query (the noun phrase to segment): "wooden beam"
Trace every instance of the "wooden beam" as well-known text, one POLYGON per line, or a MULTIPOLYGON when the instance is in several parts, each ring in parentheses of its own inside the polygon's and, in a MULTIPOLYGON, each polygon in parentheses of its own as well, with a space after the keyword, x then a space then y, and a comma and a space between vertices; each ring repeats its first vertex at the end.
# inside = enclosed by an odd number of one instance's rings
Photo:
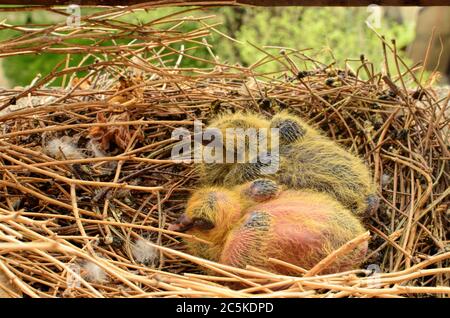
POLYGON ((236 5, 241 4, 259 6, 367 6, 373 4, 389 6, 450 6, 450 0, 247 0, 201 1, 188 0, 182 1, 178 1, 174 0, 170 1, 146 0, 78 0, 0 0, 0 4, 17 5, 67 5, 74 4, 90 6, 96 5, 123 6, 145 3, 156 3, 161 4, 166 3, 170 5, 236 5))

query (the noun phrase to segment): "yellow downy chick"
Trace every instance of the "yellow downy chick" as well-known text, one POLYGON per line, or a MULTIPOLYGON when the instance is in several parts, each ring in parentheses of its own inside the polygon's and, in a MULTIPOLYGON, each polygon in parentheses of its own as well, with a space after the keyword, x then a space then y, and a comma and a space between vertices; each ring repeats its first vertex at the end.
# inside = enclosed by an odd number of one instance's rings
MULTIPOLYGON (((329 195, 309 190, 281 190, 276 183, 268 179, 259 179, 246 184, 229 189, 218 187, 204 188, 196 191, 188 202, 186 212, 169 229, 187 233, 212 243, 208 244, 191 239, 186 239, 188 249, 193 255, 241 268, 250 265, 282 274, 296 274, 285 267, 281 267, 269 262, 267 258, 276 258, 307 269, 311 268, 330 253, 364 232, 364 228, 355 216, 329 195)), ((351 269, 359 265, 365 255, 367 248, 367 241, 348 254, 335 261, 325 272, 329 273, 351 269)))
MULTIPOLYGON (((201 163, 201 183, 207 185, 233 186, 262 177, 270 178, 293 189, 309 189, 330 194, 340 201, 345 207, 351 210, 357 215, 370 214, 378 208, 378 198, 376 194, 376 189, 368 169, 361 159, 347 151, 330 139, 324 136, 301 119, 286 112, 281 112, 268 121, 258 115, 241 113, 232 115, 222 116, 211 122, 210 127, 220 128, 227 139, 226 128, 279 128, 279 168, 275 174, 264 173, 264 164, 257 160, 252 163, 248 159, 243 163, 201 163)), ((270 133, 267 139, 270 146, 270 133)))

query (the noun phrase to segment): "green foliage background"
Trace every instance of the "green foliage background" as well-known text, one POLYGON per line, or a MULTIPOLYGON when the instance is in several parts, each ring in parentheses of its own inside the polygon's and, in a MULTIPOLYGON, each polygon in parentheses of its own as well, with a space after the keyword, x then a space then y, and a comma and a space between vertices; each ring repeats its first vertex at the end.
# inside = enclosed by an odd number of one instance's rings
MULTIPOLYGON (((253 46, 264 48, 270 52, 277 53, 280 48, 267 48, 267 46, 283 47, 304 50, 305 54, 326 63, 336 62, 341 65, 348 59, 358 59, 362 53, 379 68, 382 64, 383 58, 381 43, 377 36, 366 24, 369 14, 367 8, 347 8, 333 7, 313 8, 295 7, 283 8, 279 7, 269 8, 222 7, 218 8, 205 9, 200 12, 193 11, 184 13, 189 16, 217 15, 214 19, 207 23, 221 22, 217 29, 239 41, 239 43, 226 39, 217 33, 213 33, 206 39, 214 48, 214 53, 223 62, 250 66, 266 54, 253 46)), ((38 73, 44 76, 50 72, 57 63, 66 57, 54 54, 43 54, 8 57, 4 59, 2 64, 5 76, 11 86, 29 84, 38 73)), ((414 39, 414 23, 400 24, 383 17, 378 33, 385 35, 386 39, 396 39, 399 47, 405 47, 414 39)), ((4 16, 0 16, 2 20, 6 18, 7 23, 18 25, 48 23, 55 22, 55 17, 43 12, 33 12, 4 16)), ((185 8, 163 8, 150 11, 132 13, 123 18, 129 22, 144 23, 171 13, 187 10, 185 8)), ((182 66, 189 67, 209 67, 202 62, 184 59, 182 66)), ((257 68, 261 72, 271 72, 277 69, 277 63, 270 63, 257 68)), ((15 36, 14 31, 0 30, 0 41, 15 36)), ((194 55, 208 59, 209 53, 204 49, 196 51, 194 55)), ((71 61, 71 65, 77 65, 82 58, 82 55, 73 55, 71 61)), ((187 31, 194 29, 193 23, 184 23, 181 28, 187 31)), ((84 9, 82 14, 90 12, 84 9)), ((85 45, 91 40, 86 39, 85 45)))

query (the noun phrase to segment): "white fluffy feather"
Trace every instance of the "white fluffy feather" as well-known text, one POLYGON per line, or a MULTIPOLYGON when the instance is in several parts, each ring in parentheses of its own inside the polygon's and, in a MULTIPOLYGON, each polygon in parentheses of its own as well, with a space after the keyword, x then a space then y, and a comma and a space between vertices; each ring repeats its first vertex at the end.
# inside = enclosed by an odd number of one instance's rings
POLYGON ((56 159, 60 160, 64 160, 65 158, 69 160, 74 159, 81 159, 85 157, 81 151, 70 141, 66 140, 63 136, 63 138, 55 138, 48 142, 45 148, 45 152, 50 156, 56 159))
POLYGON ((107 280, 107 275, 103 269, 96 264, 92 262, 91 262, 86 261, 82 266, 83 272, 82 270, 82 275, 84 279, 90 282, 101 283, 106 282, 107 280))
POLYGON ((136 261, 145 264, 152 264, 156 263, 156 261, 159 255, 158 250, 153 246, 148 241, 144 239, 139 239, 133 244, 132 249, 132 254, 136 261))

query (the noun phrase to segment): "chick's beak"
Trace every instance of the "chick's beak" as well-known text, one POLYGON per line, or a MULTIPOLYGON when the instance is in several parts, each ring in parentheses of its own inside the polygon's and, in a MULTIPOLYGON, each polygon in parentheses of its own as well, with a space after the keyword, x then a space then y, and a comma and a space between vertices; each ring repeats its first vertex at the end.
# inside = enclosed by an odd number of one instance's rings
POLYGON ((175 222, 175 223, 169 225, 168 230, 172 231, 183 232, 187 231, 188 230, 193 227, 193 222, 186 214, 182 214, 175 222))

